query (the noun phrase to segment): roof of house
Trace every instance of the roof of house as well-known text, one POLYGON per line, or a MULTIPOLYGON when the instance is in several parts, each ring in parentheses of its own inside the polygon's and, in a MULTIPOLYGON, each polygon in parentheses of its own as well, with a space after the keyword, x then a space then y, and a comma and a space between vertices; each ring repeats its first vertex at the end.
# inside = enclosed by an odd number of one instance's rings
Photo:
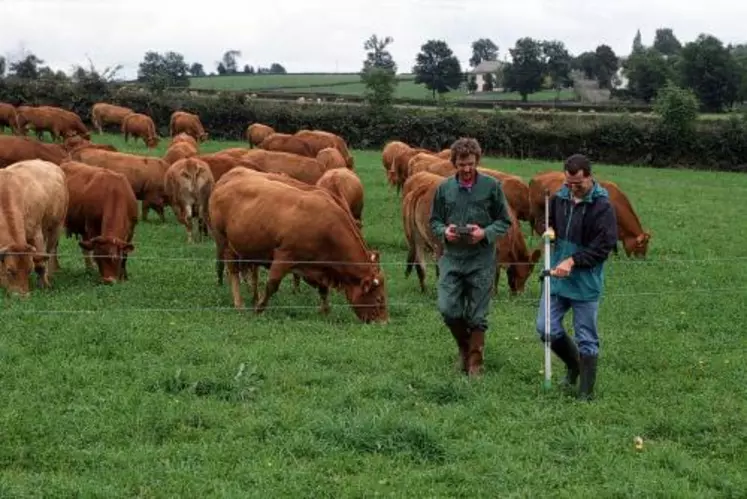
POLYGON ((494 73, 504 65, 504 62, 495 60, 496 61, 491 61, 482 61, 478 66, 474 68, 472 72, 473 74, 490 73, 494 73))

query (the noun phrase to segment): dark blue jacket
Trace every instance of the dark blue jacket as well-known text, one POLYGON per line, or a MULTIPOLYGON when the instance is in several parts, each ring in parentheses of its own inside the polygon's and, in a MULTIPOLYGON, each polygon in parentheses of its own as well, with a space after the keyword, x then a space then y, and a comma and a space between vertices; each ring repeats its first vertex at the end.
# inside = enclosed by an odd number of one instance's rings
POLYGON ((579 204, 574 203, 572 192, 565 185, 550 199, 549 214, 549 222, 556 235, 555 243, 551 255, 551 268, 555 266, 565 259, 572 256, 576 264, 568 277, 551 279, 551 294, 582 301, 594 301, 600 297, 604 284, 604 264, 617 242, 617 224, 615 210, 609 199, 607 190, 595 181, 591 189, 579 204))

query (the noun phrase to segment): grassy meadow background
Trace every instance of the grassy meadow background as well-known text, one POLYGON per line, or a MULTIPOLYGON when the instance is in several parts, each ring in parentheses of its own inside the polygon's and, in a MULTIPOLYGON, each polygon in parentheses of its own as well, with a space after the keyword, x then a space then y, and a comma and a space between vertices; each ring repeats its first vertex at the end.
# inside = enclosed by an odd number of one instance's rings
MULTIPOLYGON (((98 285, 96 275, 86 273, 76 241, 63 238, 60 247, 62 269, 53 277, 53 290, 36 290, 26 302, 1 297, 0 390, 4 399, 0 419, 0 496, 171 497, 477 497, 740 497, 747 488, 747 370, 744 365, 747 282, 747 223, 740 200, 747 198, 746 175, 598 165, 598 176, 616 181, 627 193, 643 222, 654 233, 647 261, 630 261, 622 253, 608 263, 606 293, 599 312, 602 347, 595 403, 580 404, 557 389, 563 366, 553 358, 554 390, 542 393, 543 350, 535 332, 539 285, 535 272, 523 297, 510 298, 504 274, 491 310, 483 379, 469 380, 454 369, 456 346, 437 314, 434 267, 428 270, 429 292, 421 295, 415 274, 404 280, 405 247, 398 196, 386 184, 379 151, 356 151, 356 170, 365 185, 364 235, 370 246, 381 251, 386 274, 391 320, 388 325, 361 325, 339 293, 332 294, 330 316, 319 315, 317 293, 305 285, 294 295, 288 278, 263 315, 233 310, 229 287, 216 285, 212 240, 191 245, 169 209, 166 225, 154 220, 137 224, 134 252, 128 262, 130 281, 112 286, 98 285), (644 450, 635 451, 634 437, 644 438, 644 450)), ((559 164, 486 157, 485 165, 528 178, 538 171, 559 168, 559 164)), ((164 154, 167 140, 151 153, 140 144, 126 147, 118 136, 93 138, 139 154, 164 154)), ((247 144, 209 142, 203 152, 247 144)))

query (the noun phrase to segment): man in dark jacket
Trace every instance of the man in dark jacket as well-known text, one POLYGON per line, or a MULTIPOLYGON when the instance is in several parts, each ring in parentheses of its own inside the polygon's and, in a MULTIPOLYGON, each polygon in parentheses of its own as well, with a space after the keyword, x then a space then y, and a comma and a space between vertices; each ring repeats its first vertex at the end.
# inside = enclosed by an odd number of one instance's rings
POLYGON ((463 371, 470 375, 481 374, 483 363, 484 335, 488 327, 487 318, 489 309, 492 285, 496 269, 496 240, 508 231, 511 225, 506 199, 500 181, 486 175, 478 174, 477 167, 481 157, 481 150, 478 142, 471 138, 461 138, 451 145, 451 161, 456 169, 456 174, 447 178, 437 186, 431 209, 430 228, 443 245, 443 253, 439 261, 438 308, 457 343, 463 371))
MULTIPOLYGON (((562 383, 574 386, 580 374, 579 399, 592 400, 596 378, 599 343, 597 316, 599 301, 604 285, 604 263, 617 243, 617 227, 615 211, 606 191, 592 176, 590 161, 583 155, 577 154, 568 158, 564 164, 565 184, 550 200, 549 213, 549 227, 545 232, 554 242, 551 263, 551 350, 567 365, 567 374, 562 383), (562 321, 569 308, 573 310, 573 321, 575 342, 566 334, 562 321)), ((540 337, 544 342, 545 326, 544 289, 536 324, 540 337)))

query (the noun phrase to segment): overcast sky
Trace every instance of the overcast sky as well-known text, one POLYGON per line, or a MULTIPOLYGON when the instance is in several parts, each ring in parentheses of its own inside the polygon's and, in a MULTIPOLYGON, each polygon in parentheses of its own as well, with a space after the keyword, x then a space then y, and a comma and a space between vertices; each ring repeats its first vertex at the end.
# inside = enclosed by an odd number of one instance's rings
POLYGON ((747 3, 730 0, 625 0, 522 0, 518 1, 476 0, 203 0, 49 0, 0 0, 0 53, 13 60, 25 50, 32 51, 54 69, 69 71, 74 64, 87 64, 88 56, 99 69, 122 63, 121 77, 133 78, 146 50, 181 52, 189 63, 201 62, 209 73, 228 48, 242 51, 238 65, 269 66, 273 61, 283 64, 289 72, 315 72, 358 71, 365 56, 363 42, 371 33, 395 38, 390 50, 401 72, 410 72, 420 46, 429 39, 441 39, 447 42, 465 68, 468 64, 471 42, 480 37, 490 37, 498 46, 501 60, 520 36, 562 40, 573 54, 594 49, 599 43, 609 44, 618 55, 628 54, 637 28, 641 30, 644 44, 651 45, 656 28, 670 26, 683 44, 705 31, 727 43, 747 41, 742 23, 747 15, 747 3))

